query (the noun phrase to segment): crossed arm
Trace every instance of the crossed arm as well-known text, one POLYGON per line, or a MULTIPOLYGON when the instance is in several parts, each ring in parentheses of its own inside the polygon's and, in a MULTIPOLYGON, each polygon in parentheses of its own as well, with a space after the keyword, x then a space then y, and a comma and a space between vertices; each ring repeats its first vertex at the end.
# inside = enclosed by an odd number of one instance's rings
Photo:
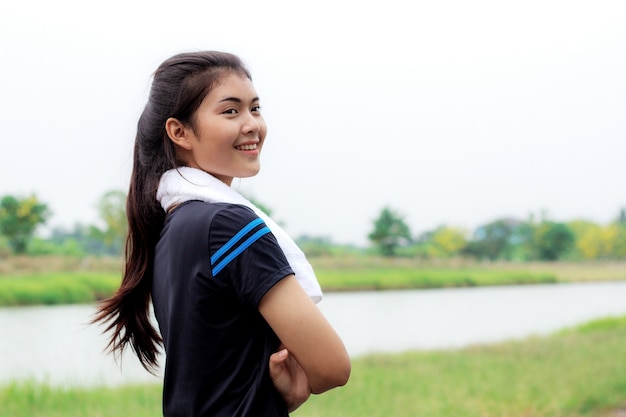
POLYGON ((281 349, 270 357, 270 374, 275 386, 285 400, 291 412, 308 399, 311 393, 318 394, 338 386, 346 385, 351 369, 349 356, 340 338, 318 308, 304 291, 292 274, 279 282, 264 296, 259 304, 259 310, 282 342, 281 349))
POLYGON ((280 349, 270 357, 269 367, 270 369, 270 375, 275 387, 285 401, 289 412, 294 411, 309 398, 311 391, 310 385, 308 379, 301 366, 282 344, 280 349))

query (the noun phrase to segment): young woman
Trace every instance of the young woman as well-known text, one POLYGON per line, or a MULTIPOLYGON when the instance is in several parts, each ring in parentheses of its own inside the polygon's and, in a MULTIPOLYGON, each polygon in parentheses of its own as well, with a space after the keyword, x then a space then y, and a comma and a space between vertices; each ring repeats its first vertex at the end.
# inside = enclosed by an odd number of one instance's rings
POLYGON ((313 394, 346 384, 350 373, 350 361, 342 341, 315 305, 317 282, 302 265, 298 250, 279 227, 230 187, 233 178, 254 176, 260 169, 259 157, 267 132, 260 110, 259 99, 247 70, 236 56, 219 52, 181 53, 165 61, 155 72, 148 103, 140 116, 134 150, 134 161, 127 203, 129 227, 122 284, 114 296, 101 304, 95 321, 108 322, 107 331, 113 331, 108 347, 119 354, 129 344, 148 371, 157 367, 159 347, 163 345, 166 355, 163 400, 164 416, 286 416, 313 394), (150 324, 150 302, 159 325, 159 332, 150 324))

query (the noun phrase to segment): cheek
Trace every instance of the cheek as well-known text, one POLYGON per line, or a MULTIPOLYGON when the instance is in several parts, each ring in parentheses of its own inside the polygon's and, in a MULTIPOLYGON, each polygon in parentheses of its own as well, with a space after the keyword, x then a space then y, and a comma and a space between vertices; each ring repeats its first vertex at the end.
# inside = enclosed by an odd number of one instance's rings
POLYGON ((267 134, 267 127, 264 120, 263 122, 260 122, 260 134, 261 140, 264 140, 267 134))

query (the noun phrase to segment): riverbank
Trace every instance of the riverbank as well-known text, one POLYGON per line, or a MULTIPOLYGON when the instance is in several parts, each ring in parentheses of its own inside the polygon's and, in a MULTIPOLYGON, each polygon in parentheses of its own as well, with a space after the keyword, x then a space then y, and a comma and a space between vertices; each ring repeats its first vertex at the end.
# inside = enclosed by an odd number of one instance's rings
MULTIPOLYGON (((299 417, 341 416, 396 417, 420 416, 427 417, 453 416, 474 417, 526 416, 551 417, 618 417, 626 406, 626 356, 622 355, 626 347, 626 316, 598 320, 545 337, 445 351, 425 351, 388 355, 373 355, 354 359, 351 379, 346 386, 312 398, 292 415, 299 417)), ((111 388, 57 388, 27 381, 7 384, 0 388, 0 401, 3 405, 3 413, 16 417, 60 417, 132 415, 136 417, 160 415, 161 386, 157 384, 111 388)))
MULTIPOLYGON (((558 283, 567 282, 588 282, 626 280, 626 262, 552 263, 480 263, 461 260, 435 261, 428 262, 402 258, 385 258, 360 256, 337 258, 312 258, 311 261, 316 271, 320 284, 325 292, 344 291, 412 289, 558 283)), ((84 303, 91 303, 112 295, 118 286, 121 278, 122 261, 117 258, 87 258, 83 259, 58 257, 9 257, 0 262, 0 306, 46 305, 84 303)))

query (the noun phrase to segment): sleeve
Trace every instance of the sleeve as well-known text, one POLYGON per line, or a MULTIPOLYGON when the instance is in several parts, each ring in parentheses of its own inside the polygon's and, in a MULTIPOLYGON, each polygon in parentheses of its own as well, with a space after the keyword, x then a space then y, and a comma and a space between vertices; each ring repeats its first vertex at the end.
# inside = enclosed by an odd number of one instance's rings
POLYGON ((256 306, 267 291, 283 278, 293 272, 284 254, 267 225, 250 208, 240 205, 230 204, 221 209, 214 217, 211 226, 209 244, 211 271, 212 279, 221 280, 227 280, 243 303, 256 306))

